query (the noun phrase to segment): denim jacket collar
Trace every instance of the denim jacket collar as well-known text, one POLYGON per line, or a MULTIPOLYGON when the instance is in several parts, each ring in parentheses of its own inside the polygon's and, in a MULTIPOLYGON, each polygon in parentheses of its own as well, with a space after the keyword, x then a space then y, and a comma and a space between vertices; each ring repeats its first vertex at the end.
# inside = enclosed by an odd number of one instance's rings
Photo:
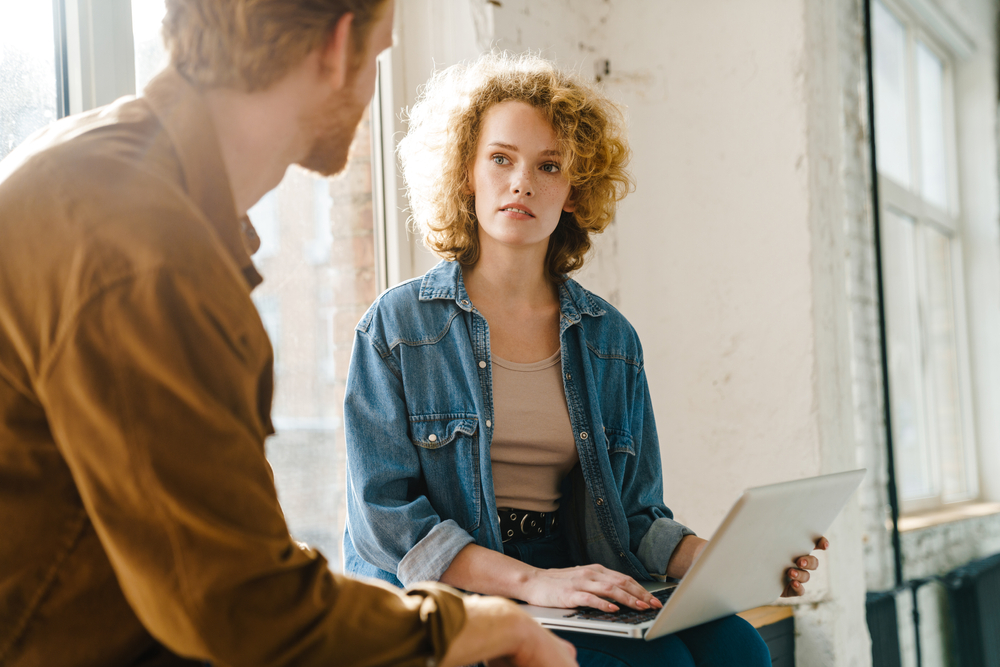
MULTIPOLYGON (((429 301, 439 299, 454 300, 459 308, 471 313, 473 306, 465 287, 461 265, 455 261, 442 261, 425 274, 421 282, 419 297, 419 301, 429 301)), ((579 323, 582 315, 599 317, 606 314, 591 294, 584 289, 574 280, 568 278, 559 285, 560 305, 561 314, 571 324, 579 323)))

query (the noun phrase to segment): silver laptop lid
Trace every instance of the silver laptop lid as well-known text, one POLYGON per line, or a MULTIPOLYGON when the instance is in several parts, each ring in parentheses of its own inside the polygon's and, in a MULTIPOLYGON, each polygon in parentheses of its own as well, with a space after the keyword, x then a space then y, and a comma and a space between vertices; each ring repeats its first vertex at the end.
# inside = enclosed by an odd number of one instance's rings
POLYGON ((729 512, 698 559, 692 566, 645 636, 647 640, 772 602, 780 596, 785 584, 784 574, 795 558, 813 551, 815 541, 825 533, 862 480, 866 471, 861 469, 752 488, 745 491, 729 512))

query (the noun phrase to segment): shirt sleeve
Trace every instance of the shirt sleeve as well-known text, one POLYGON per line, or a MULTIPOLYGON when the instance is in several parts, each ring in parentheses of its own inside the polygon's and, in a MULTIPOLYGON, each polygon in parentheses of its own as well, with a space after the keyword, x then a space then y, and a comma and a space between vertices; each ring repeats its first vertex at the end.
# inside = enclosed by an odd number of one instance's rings
POLYGON ((160 269, 109 284, 61 325, 39 372, 39 390, 54 436, 127 600, 148 631, 174 653, 223 665, 427 665, 441 658, 466 619, 461 596, 444 586, 430 584, 403 592, 333 574, 321 554, 297 545, 289 536, 263 449, 268 408, 260 382, 270 380, 271 349, 245 289, 226 275, 214 286, 179 272, 160 269))
POLYGON ((407 430, 409 421, 401 375, 391 355, 364 332, 356 333, 347 384, 344 414, 348 467, 348 530, 354 547, 363 559, 381 569, 395 574, 404 585, 423 580, 439 580, 461 549, 474 542, 473 537, 453 520, 442 520, 428 498, 420 490, 424 483, 419 458, 407 430))

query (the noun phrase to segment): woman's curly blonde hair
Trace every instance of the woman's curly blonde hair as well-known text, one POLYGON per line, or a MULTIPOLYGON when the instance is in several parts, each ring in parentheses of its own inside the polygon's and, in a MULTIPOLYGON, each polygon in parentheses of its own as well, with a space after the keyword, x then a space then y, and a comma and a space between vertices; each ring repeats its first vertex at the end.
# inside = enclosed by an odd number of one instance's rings
POLYGON ((425 246, 442 257, 471 267, 480 259, 474 196, 468 193, 470 167, 476 153, 485 112, 503 101, 522 101, 539 110, 553 126, 563 160, 561 167, 571 186, 570 199, 576 208, 573 213, 564 212, 550 239, 546 258, 547 272, 554 282, 580 268, 591 245, 590 234, 603 232, 613 219, 617 204, 635 186, 626 168, 630 157, 621 108, 595 89, 536 55, 485 54, 472 63, 456 65, 437 72, 423 88, 415 105, 408 111, 408 132, 397 146, 414 225, 423 236, 425 246))

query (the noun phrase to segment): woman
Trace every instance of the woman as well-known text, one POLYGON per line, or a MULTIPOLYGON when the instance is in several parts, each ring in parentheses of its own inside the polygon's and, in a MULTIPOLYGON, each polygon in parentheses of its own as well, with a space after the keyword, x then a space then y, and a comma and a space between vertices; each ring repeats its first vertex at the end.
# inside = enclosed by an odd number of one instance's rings
MULTIPOLYGON (((358 325, 345 402, 348 461, 348 529, 344 540, 347 571, 402 585, 434 579, 468 591, 506 596, 545 606, 648 609, 663 606, 638 583, 662 575, 681 578, 706 543, 676 521, 663 503, 659 448, 638 337, 624 316, 565 275, 581 267, 593 233, 603 232, 632 183, 625 169, 629 156, 620 110, 598 92, 536 57, 489 54, 468 66, 451 67, 432 78, 409 117, 409 130, 399 148, 413 214, 429 248, 445 259, 423 277, 389 290, 378 299, 358 325)), ((577 648, 581 665, 770 665, 767 649, 754 629, 735 616, 649 642, 562 632, 577 648)), ((788 571, 787 594, 799 594, 817 560, 807 555, 788 571)))

